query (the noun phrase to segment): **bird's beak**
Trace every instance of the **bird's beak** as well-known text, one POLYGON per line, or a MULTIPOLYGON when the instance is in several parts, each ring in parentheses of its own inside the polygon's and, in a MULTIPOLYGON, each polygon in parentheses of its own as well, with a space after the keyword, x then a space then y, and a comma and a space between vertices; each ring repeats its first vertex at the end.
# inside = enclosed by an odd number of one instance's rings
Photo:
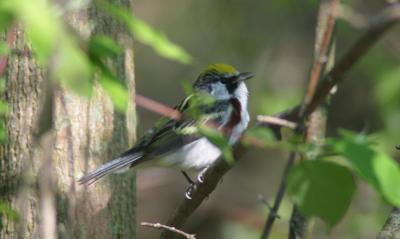
POLYGON ((254 77, 255 75, 253 73, 249 72, 241 72, 243 73, 239 73, 237 77, 237 81, 240 82, 247 80, 254 77))

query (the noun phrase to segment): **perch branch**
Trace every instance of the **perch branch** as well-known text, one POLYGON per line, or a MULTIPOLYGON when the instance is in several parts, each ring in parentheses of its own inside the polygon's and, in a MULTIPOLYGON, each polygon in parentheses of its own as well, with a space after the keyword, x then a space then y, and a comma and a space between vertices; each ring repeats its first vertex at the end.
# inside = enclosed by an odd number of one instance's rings
POLYGON ((271 209, 264 227, 262 234, 260 238, 262 239, 264 238, 268 238, 268 237, 270 233, 274 222, 277 217, 279 208, 282 201, 283 200, 286 187, 286 181, 289 171, 295 162, 296 154, 297 153, 291 152, 283 173, 282 177, 277 194, 275 199, 274 204, 271 209))
MULTIPOLYGON (((400 18, 400 8, 399 4, 395 4, 387 9, 383 10, 366 31, 356 42, 329 73, 322 79, 321 84, 317 88, 314 96, 310 102, 305 108, 304 113, 304 117, 309 116, 326 98, 334 86, 341 82, 342 78, 351 68, 355 63, 359 61, 372 46, 382 37, 384 33, 398 22, 400 18)), ((221 158, 206 172, 204 183, 195 182, 197 187, 192 193, 192 200, 184 199, 170 219, 168 224, 178 228, 182 227, 190 216, 201 203, 215 188, 222 177, 230 168, 221 158)), ((277 115, 279 117, 288 120, 298 122, 300 106, 298 106, 277 115)), ((164 230, 159 238, 172 238, 171 234, 164 230)), ((238 158, 236 152, 234 157, 238 158)), ((269 124, 264 124, 269 126, 269 124)))
POLYGON ((196 239, 195 235, 193 234, 189 234, 181 230, 177 229, 174 227, 167 226, 159 223, 155 223, 143 222, 139 225, 143 226, 155 228, 160 229, 164 229, 175 233, 183 236, 188 239, 196 239))
POLYGON ((386 222, 378 236, 377 239, 397 238, 399 238, 400 234, 400 209, 398 208, 394 208, 391 212, 386 222))

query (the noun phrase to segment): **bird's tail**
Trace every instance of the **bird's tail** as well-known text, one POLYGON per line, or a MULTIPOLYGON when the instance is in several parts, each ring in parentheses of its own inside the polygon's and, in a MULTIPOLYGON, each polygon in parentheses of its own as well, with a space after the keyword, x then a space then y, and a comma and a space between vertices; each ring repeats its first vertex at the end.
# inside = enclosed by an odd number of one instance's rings
POLYGON ((101 166, 95 170, 85 175, 78 180, 79 183, 89 185, 95 182, 107 174, 115 172, 115 173, 123 171, 127 169, 133 165, 138 159, 142 158, 142 153, 134 153, 128 155, 122 156, 111 161, 101 166))

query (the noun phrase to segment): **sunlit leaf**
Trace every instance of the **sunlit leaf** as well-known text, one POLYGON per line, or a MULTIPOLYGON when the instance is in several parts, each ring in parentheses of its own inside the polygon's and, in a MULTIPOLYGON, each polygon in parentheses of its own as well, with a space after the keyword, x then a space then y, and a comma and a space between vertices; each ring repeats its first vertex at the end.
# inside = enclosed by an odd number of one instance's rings
POLYGON ((83 95, 90 95, 92 90, 92 85, 91 81, 92 75, 92 71, 91 65, 87 58, 71 39, 65 38, 63 44, 58 47, 56 57, 57 55, 57 60, 54 66, 55 70, 54 74, 56 75, 57 79, 61 81, 64 85, 71 89, 76 93, 83 95))
POLYGON ((232 148, 227 137, 226 137, 219 131, 211 127, 199 124, 197 128, 198 128, 199 133, 204 136, 213 144, 221 150, 224 158, 228 164, 232 164, 234 163, 234 159, 233 155, 232 148))
POLYGON ((345 157, 359 175, 363 179, 373 186, 377 191, 381 193, 384 198, 394 205, 400 206, 400 181, 400 174, 399 165, 390 157, 386 154, 373 148, 367 137, 361 134, 357 134, 346 131, 341 131, 342 136, 341 139, 331 141, 332 145, 336 151, 345 157))
POLYGON ((10 50, 6 42, 0 42, 0 56, 6 55, 8 54, 10 50))
POLYGON ((379 80, 375 88, 374 88, 377 101, 380 105, 379 109, 389 113, 394 110, 399 110, 400 108, 400 71, 400 67, 395 68, 386 71, 379 76, 379 80))
POLYGON ((192 57, 181 47, 173 43, 162 33, 156 30, 152 27, 143 21, 134 16, 133 13, 126 9, 110 3, 106 1, 96 1, 101 8, 108 12, 113 16, 117 18, 121 21, 127 26, 134 38, 143 43, 152 47, 154 51, 158 53, 159 55, 169 59, 177 61, 184 64, 188 64, 192 61, 192 57))
POLYGON ((4 1, 1 1, 0 4, 0 31, 3 31, 7 29, 13 21, 15 16, 14 15, 12 11, 11 12, 7 5, 6 7, 4 1))
POLYGON ((6 217, 12 221, 18 221, 19 217, 18 213, 13 209, 10 207, 8 203, 0 201, 0 215, 5 215, 6 217))
POLYGON ((260 146, 267 147, 274 147, 276 146, 278 142, 272 130, 268 128, 264 127, 254 127, 246 131, 244 136, 243 143, 250 145, 252 145, 253 141, 257 140, 257 144, 260 146))
POLYGON ((104 71, 101 75, 100 80, 100 84, 110 97, 113 103, 117 110, 121 112, 126 112, 128 104, 129 98, 128 92, 126 88, 121 83, 118 79, 110 74, 106 74, 104 71))
POLYGON ((8 112, 8 106, 7 102, 0 100, 0 114, 4 114, 8 112))
POLYGON ((0 125, 0 143, 5 143, 7 140, 7 135, 6 130, 4 126, 5 125, 0 125))
POLYGON ((304 215, 309 216, 315 216, 320 218, 324 221, 331 227, 338 223, 347 211, 355 190, 355 185, 353 177, 348 168, 334 163, 321 160, 311 160, 307 161, 302 161, 290 171, 288 178, 288 191, 296 204, 304 215))
POLYGON ((121 54, 122 52, 122 47, 117 44, 114 40, 109 37, 105 36, 93 36, 93 37, 89 39, 88 47, 89 49, 89 53, 97 57, 115 57, 121 54))
POLYGON ((4 1, 8 3, 3 5, 15 14, 18 18, 22 20, 26 32, 38 58, 42 62, 46 62, 51 55, 56 46, 57 42, 63 38, 61 22, 56 17, 54 8, 52 8, 48 1, 38 0, 15 0, 13 1, 4 1))

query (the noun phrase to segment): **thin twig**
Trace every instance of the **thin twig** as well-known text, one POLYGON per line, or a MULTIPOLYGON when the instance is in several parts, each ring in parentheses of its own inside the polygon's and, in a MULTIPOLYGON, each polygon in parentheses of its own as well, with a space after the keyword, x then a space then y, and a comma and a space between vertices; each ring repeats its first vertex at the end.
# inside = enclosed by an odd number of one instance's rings
MULTIPOLYGON (((305 97, 300 112, 300 117, 303 117, 305 109, 311 102, 315 94, 317 87, 318 82, 322 74, 324 67, 328 60, 327 54, 329 50, 329 46, 331 41, 334 28, 336 20, 337 13, 337 9, 339 4, 339 0, 330 0, 327 2, 321 1, 321 5, 329 4, 329 11, 324 13, 327 14, 327 19, 322 24, 320 21, 318 22, 317 31, 321 29, 322 31, 317 33, 316 42, 316 48, 313 66, 311 71, 309 83, 305 97), (323 26, 320 25, 323 24, 323 26)), ((320 7, 320 12, 322 8, 324 8, 320 7)))
MULTIPOLYGON (((335 85, 341 82, 342 78, 351 68, 383 35, 390 28, 400 19, 400 8, 396 4, 387 9, 386 8, 367 30, 345 55, 330 72, 327 77, 324 77, 319 87, 317 87, 315 94, 310 103, 306 108, 304 112, 305 117, 309 116, 314 111, 316 107, 323 103, 330 92, 335 85)), ((178 228, 182 227, 190 216, 202 202, 215 188, 222 177, 230 168, 221 158, 205 173, 205 178, 204 183, 196 182, 197 189, 193 190, 191 195, 193 199, 191 200, 184 199, 176 211, 171 217, 168 224, 178 228)), ((281 118, 292 121, 298 121, 300 105, 279 114, 278 114, 281 118)), ((170 234, 164 230, 160 238, 171 238, 170 234)), ((238 158, 235 153, 235 158, 238 158)))
POLYGON ((341 82, 344 76, 368 51, 384 34, 389 29, 395 25, 400 19, 400 4, 394 4, 384 10, 377 16, 368 29, 353 45, 351 49, 347 52, 329 73, 322 79, 322 83, 317 89, 315 94, 305 111, 306 115, 308 115, 312 112, 323 102, 334 86, 341 82))
POLYGON ((188 239, 196 239, 195 235, 193 234, 189 234, 185 232, 174 227, 167 226, 159 223, 153 223, 145 222, 141 222, 140 225, 143 226, 155 228, 160 229, 164 229, 175 233, 183 236, 187 238, 188 239))
POLYGON ((175 120, 179 120, 182 116, 180 112, 174 109, 163 104, 146 97, 136 93, 135 98, 135 103, 139 106, 150 111, 157 113, 175 120))
POLYGON ((297 153, 291 152, 284 170, 280 184, 278 190, 274 203, 273 207, 271 209, 269 214, 265 225, 261 236, 260 238, 263 239, 268 238, 268 237, 270 233, 274 222, 277 217, 279 208, 282 201, 284 197, 286 186, 286 182, 289 171, 295 162, 296 154, 297 153))
POLYGON ((275 125, 282 127, 286 127, 291 129, 295 129, 298 125, 297 123, 287 120, 278 117, 262 115, 258 115, 257 117, 257 121, 268 124, 275 125))

